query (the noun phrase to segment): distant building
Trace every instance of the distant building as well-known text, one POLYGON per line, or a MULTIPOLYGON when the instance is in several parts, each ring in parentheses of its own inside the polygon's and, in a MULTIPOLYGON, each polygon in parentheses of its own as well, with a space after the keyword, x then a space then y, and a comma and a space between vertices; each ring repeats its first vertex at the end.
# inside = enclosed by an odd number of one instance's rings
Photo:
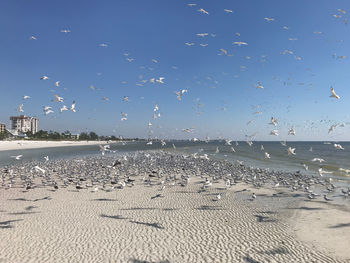
POLYGON ((11 129, 18 132, 19 133, 25 133, 30 132, 33 134, 37 133, 38 129, 38 119, 34 117, 24 116, 25 115, 22 115, 18 116, 12 116, 10 117, 11 123, 11 129))
POLYGON ((4 133, 6 129, 6 128, 5 124, 1 123, 0 124, 0 133, 4 133))
POLYGON ((70 138, 75 140, 79 140, 79 138, 80 134, 72 134, 71 133, 70 138))

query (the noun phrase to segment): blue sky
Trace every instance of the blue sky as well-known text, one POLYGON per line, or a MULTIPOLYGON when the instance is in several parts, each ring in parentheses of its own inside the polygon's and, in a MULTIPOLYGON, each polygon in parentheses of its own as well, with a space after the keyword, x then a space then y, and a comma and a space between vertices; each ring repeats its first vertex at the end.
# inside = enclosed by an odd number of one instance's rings
POLYGON ((246 135, 257 134, 255 140, 350 140, 348 125, 339 127, 329 135, 328 130, 332 124, 349 122, 349 58, 336 58, 342 56, 349 56, 350 26, 344 23, 344 19, 349 17, 350 1, 301 0, 293 1, 274 0, 218 1, 207 0, 197 1, 165 0, 85 1, 1 0, 0 5, 0 92, 0 121, 9 124, 9 116, 18 115, 17 106, 24 103, 24 114, 38 117, 40 129, 78 132, 85 131, 94 131, 100 134, 112 134, 130 137, 148 137, 148 121, 152 122, 152 137, 179 138, 216 138, 220 137, 241 140, 246 135), (58 112, 63 103, 52 102, 55 93, 64 98, 64 105, 69 106, 75 99, 77 112, 58 112), (274 127, 268 124, 272 116, 280 120, 277 128, 281 134, 277 137, 268 135, 274 127), (154 104, 159 104, 161 118, 152 121, 154 104), (342 98, 338 100, 329 97, 331 85, 342 98), (177 100, 174 91, 188 89, 181 101, 177 100), (45 117, 42 106, 51 106, 55 112, 45 117), (164 84, 150 83, 150 79, 164 77, 164 84), (294 137, 287 135, 292 124, 298 134, 294 137), (233 56, 218 55, 222 47, 233 56), (120 112, 128 113, 128 119, 122 123, 120 112), (248 42, 247 46, 232 45, 236 41, 248 42), (183 133, 182 129, 194 127, 193 133, 183 133), (208 11, 209 15, 198 13, 200 7, 208 11), (265 89, 254 88, 259 81, 265 89), (285 50, 291 50, 294 54, 280 54, 285 50), (49 76, 49 80, 39 80, 42 75, 49 76), (129 96, 129 102, 122 102, 123 96, 129 96), (23 95, 30 95, 31 99, 23 101, 23 95), (264 17, 275 18, 272 22, 265 21, 264 17), (198 33, 209 33, 206 37, 197 36, 198 33), (54 81, 60 81, 60 87, 54 87, 54 81), (62 29, 69 29, 71 33, 61 33, 62 29), (252 115, 256 111, 262 111, 262 115, 252 115), (230 9, 234 13, 225 13, 224 9, 230 9), (196 44, 188 47, 184 42, 196 44), (33 35, 38 40, 28 40, 33 35), (109 47, 99 47, 103 42, 109 47), (140 87, 141 80, 148 81, 140 87), (190 8, 189 3, 198 4, 190 8), (89 89, 92 84, 96 90, 89 89), (199 44, 208 44, 205 48, 199 44))

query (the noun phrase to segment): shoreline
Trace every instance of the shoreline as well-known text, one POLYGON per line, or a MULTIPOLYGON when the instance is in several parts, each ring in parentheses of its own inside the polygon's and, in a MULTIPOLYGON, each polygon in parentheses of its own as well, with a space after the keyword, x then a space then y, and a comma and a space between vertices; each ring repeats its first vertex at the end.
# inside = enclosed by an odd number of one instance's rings
POLYGON ((4 171, 0 188, 0 225, 3 240, 0 244, 0 260, 14 262, 21 260, 41 262, 88 261, 152 262, 350 262, 348 246, 350 230, 347 226, 350 211, 323 201, 322 197, 308 202, 303 187, 291 191, 291 185, 282 183, 296 180, 307 183, 309 178, 291 173, 272 172, 262 169, 229 164, 221 161, 196 159, 179 154, 157 151, 140 151, 119 159, 121 163, 113 167, 116 158, 112 156, 33 162, 9 167, 17 177, 13 178, 9 189, 10 178, 4 171), (41 170, 31 171, 36 164, 48 172, 43 183, 41 170), (33 186, 27 190, 22 186, 25 174, 33 174, 25 179, 33 186), (282 184, 278 187, 273 187, 276 181, 282 184), (76 184, 81 185, 81 189, 76 189, 76 184), (73 253, 66 253, 74 247, 73 253), (55 182, 59 189, 53 188, 55 182), (251 197, 254 192, 256 199, 251 197), (263 185, 258 184, 263 179, 263 185))
MULTIPOLYGON (((75 146, 97 145, 101 144, 105 144, 108 142, 106 141, 49 141, 21 140, 14 140, 12 141, 0 141, 0 151, 18 150, 27 149, 48 148, 54 147, 75 146)), ((115 141, 110 141, 107 143, 115 143, 115 141)))

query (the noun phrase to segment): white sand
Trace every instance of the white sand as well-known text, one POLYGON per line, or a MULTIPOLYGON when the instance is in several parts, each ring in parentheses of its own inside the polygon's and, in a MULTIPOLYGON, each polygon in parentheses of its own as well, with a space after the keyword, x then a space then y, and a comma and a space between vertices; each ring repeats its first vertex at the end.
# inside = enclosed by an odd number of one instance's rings
POLYGON ((299 239, 314 245, 321 249, 326 253, 333 256, 337 256, 341 258, 346 259, 350 262, 350 212, 348 208, 338 205, 334 205, 330 202, 316 201, 306 201, 301 204, 295 216, 295 224, 294 228, 299 239))
MULTIPOLYGON (((292 200, 282 194, 277 197, 271 197, 272 189, 253 189, 258 197, 254 202, 249 200, 252 193, 246 184, 240 183, 226 191, 221 184, 214 184, 207 192, 197 193, 201 186, 197 177, 186 187, 170 186, 161 191, 158 186, 149 187, 137 184, 131 188, 120 189, 109 192, 100 190, 94 193, 87 189, 78 191, 72 186, 66 189, 61 188, 56 191, 46 188, 38 188, 23 192, 23 188, 0 189, 0 262, 158 262, 309 262, 346 262, 337 259, 339 254, 327 254, 312 243, 304 242, 296 237, 288 220, 295 211, 284 207, 292 200), (220 201, 213 200, 218 192, 226 192, 220 201), (165 197, 150 199, 160 193, 165 197)), ((306 221, 301 220, 297 228, 320 227, 313 223, 314 218, 303 217, 306 221)), ((331 228, 328 234, 331 239, 336 230, 331 228)), ((315 235, 311 231, 307 235, 315 235)))
POLYGON ((103 144, 107 142, 105 141, 38 141, 18 140, 14 140, 12 141, 0 141, 0 151, 13 150, 29 149, 38 148, 58 147, 65 146, 75 146, 90 145, 103 144))

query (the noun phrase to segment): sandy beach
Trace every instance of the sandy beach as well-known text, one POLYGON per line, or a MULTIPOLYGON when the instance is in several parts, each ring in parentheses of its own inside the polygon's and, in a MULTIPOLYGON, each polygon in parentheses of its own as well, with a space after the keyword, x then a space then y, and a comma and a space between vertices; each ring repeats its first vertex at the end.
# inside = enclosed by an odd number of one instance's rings
POLYGON ((18 140, 14 140, 12 141, 0 141, 0 151, 13 150, 29 149, 42 148, 58 147, 69 146, 77 146, 92 145, 103 144, 107 142, 105 141, 40 141, 18 140))
MULTIPOLYGON (((252 171, 243 167, 235 167, 236 177, 228 187, 222 176, 207 176, 219 167, 222 174, 233 168, 214 161, 175 157, 169 154, 146 153, 137 157, 128 157, 128 161, 120 160, 121 164, 114 164, 115 158, 103 157, 28 164, 24 169, 37 165, 46 170, 45 174, 35 171, 31 173, 30 190, 23 187, 23 180, 18 179, 20 169, 12 171, 12 186, 8 186, 6 171, 2 171, 3 185, 0 189, 0 262, 210 262, 350 262, 349 243, 350 229, 349 224, 350 212, 342 207, 334 206, 320 200, 305 201, 305 195, 300 191, 291 191, 285 187, 275 188, 253 186, 244 176, 252 171), (252 198, 254 192, 257 198, 252 198)), ((258 169, 255 174, 266 174, 258 169)))

